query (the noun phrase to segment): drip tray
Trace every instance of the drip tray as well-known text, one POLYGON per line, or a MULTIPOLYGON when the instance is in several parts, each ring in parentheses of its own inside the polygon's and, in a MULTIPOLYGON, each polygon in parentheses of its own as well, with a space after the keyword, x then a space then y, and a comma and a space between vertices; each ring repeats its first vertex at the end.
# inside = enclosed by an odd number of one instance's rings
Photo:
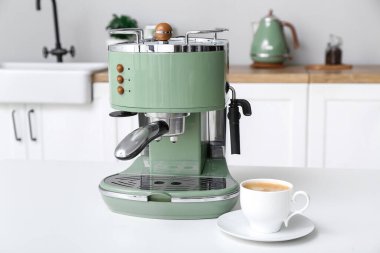
POLYGON ((137 190, 158 191, 172 192, 173 191, 196 191, 219 190, 225 189, 229 187, 234 185, 236 183, 230 178, 221 177, 189 176, 175 176, 153 175, 120 174, 116 174, 108 177, 104 179, 105 183, 112 186, 123 189, 133 189, 137 190))
MULTIPOLYGON (((239 184, 233 179, 229 173, 225 159, 207 159, 204 164, 201 175, 168 174, 162 173, 151 174, 147 156, 139 156, 127 170, 107 177, 100 182, 99 189, 103 199, 109 208, 114 212, 129 215, 152 218, 167 219, 192 219, 215 218, 232 209, 238 200, 239 192, 239 184)), ((184 173, 189 171, 181 171, 184 173)))

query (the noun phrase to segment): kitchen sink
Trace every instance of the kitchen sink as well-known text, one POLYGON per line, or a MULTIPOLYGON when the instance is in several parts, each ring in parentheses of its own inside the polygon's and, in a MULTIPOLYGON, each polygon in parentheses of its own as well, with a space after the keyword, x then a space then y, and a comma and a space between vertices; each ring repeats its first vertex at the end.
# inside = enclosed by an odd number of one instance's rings
POLYGON ((107 68, 107 63, 0 63, 0 103, 35 103, 44 104, 48 103, 61 104, 83 104, 92 102, 92 73, 103 70, 107 68))

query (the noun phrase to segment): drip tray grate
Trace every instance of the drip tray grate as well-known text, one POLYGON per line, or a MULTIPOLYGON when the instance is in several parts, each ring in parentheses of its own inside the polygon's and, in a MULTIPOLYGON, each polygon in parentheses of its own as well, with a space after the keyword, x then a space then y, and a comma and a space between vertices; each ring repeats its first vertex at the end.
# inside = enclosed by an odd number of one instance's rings
POLYGON ((229 184, 234 184, 233 180, 229 178, 219 177, 210 177, 178 176, 147 175, 123 174, 118 174, 107 177, 104 180, 105 183, 123 188, 145 190, 170 191, 195 191, 218 190, 227 188, 229 184))

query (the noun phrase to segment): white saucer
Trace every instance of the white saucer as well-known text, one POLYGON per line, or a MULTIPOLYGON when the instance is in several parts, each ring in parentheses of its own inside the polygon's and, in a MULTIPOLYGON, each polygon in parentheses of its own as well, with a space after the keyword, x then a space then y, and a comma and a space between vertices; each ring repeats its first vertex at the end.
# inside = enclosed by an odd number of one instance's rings
POLYGON ((292 240, 298 238, 305 236, 309 234, 313 231, 315 227, 311 220, 306 217, 302 215, 296 215, 291 219, 287 228, 283 226, 280 231, 275 233, 265 234, 252 231, 246 219, 241 210, 238 210, 227 213, 223 215, 218 218, 217 223, 218 227, 224 232, 232 236, 247 240, 266 242, 272 242, 292 240))

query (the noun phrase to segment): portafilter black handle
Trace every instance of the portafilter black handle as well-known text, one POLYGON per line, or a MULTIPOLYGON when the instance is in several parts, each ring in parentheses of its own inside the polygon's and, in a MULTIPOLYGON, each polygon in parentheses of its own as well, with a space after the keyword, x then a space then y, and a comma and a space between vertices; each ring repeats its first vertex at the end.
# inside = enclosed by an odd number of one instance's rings
POLYGON ((232 92, 232 98, 229 107, 227 116, 229 120, 230 131, 231 147, 231 154, 240 154, 240 134, 239 121, 241 117, 240 110, 239 112, 239 107, 241 107, 244 115, 249 117, 252 113, 250 104, 247 100, 243 99, 236 99, 236 96, 235 91, 232 87, 228 85, 229 88, 232 92))

